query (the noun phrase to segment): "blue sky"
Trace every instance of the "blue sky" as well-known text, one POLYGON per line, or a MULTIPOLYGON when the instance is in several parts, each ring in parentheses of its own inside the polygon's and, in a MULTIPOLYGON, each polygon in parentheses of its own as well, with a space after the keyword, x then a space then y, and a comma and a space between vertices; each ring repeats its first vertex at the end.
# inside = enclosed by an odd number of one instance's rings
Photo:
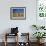
POLYGON ((24 9, 13 9, 13 13, 24 13, 24 9))

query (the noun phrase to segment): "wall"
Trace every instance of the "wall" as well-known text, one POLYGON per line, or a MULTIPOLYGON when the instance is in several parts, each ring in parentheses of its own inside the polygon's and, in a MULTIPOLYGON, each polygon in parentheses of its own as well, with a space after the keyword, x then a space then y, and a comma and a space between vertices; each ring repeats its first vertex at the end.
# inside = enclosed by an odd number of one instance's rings
POLYGON ((29 32, 30 34, 30 36, 32 36, 32 32, 33 32, 31 28, 32 23, 33 24, 36 24, 36 0, 1 0, 0 3, 0 34, 2 34, 9 31, 6 29, 8 29, 12 27, 17 27, 15 26, 19 27, 19 32, 29 32), (10 7, 18 7, 16 6, 20 7, 24 7, 22 6, 26 7, 26 20, 10 20, 10 7))

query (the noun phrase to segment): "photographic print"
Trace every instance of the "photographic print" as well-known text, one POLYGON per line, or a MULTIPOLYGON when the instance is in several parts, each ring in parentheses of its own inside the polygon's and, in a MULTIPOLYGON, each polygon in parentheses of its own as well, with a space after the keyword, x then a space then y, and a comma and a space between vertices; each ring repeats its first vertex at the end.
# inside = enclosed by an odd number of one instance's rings
POLYGON ((13 20, 25 20, 26 18, 26 7, 11 7, 10 10, 10 19, 13 20))

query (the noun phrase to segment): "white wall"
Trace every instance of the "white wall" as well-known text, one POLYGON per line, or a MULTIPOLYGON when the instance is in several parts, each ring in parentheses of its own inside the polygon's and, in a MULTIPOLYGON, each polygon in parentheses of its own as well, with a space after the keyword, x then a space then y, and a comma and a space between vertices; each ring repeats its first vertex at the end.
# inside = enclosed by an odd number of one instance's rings
POLYGON ((19 27, 19 32, 29 32, 31 37, 33 30, 32 32, 31 26, 32 24, 36 24, 36 0, 1 0, 0 3, 0 34, 4 33, 6 30, 12 27, 17 27, 15 26, 19 27), (26 7, 26 20, 10 20, 10 7, 26 7))

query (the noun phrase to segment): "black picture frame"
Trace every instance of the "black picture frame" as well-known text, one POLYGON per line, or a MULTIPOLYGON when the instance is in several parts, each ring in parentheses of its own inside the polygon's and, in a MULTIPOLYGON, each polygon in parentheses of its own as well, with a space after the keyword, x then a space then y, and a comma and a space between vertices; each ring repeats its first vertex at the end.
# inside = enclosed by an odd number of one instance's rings
POLYGON ((25 20, 26 18, 26 7, 11 7, 10 10, 10 19, 13 20, 25 20))

